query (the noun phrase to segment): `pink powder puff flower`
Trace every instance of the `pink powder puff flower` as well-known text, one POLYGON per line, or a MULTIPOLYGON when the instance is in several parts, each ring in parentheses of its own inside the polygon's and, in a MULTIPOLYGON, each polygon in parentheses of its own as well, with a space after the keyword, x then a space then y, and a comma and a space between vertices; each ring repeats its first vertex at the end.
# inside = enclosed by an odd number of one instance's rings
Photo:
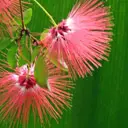
POLYGON ((45 122, 49 123, 49 117, 53 117, 57 122, 58 118, 61 118, 62 113, 62 109, 65 109, 65 107, 72 107, 70 106, 71 94, 70 95, 69 91, 71 88, 70 83, 71 85, 71 82, 67 80, 69 76, 67 75, 63 75, 61 74, 59 69, 54 67, 53 65, 49 63, 48 65, 49 77, 47 81, 47 84, 48 88, 44 88, 38 85, 35 78, 33 73, 34 71, 34 67, 32 66, 29 71, 29 73, 28 74, 28 69, 26 65, 22 67, 16 69, 15 72, 9 72, 1 68, 0 69, 0 110, 1 120, 3 121, 12 120, 9 122, 10 127, 13 127, 20 123, 23 123, 25 127, 29 121, 30 110, 32 110, 34 118, 35 124, 37 119, 37 115, 38 115, 42 124, 47 123, 45 122))
POLYGON ((94 67, 97 67, 101 66, 100 60, 106 60, 110 50, 110 46, 109 43, 111 40, 112 32, 111 32, 113 24, 111 22, 112 18, 110 14, 109 8, 104 6, 104 3, 98 0, 83 0, 85 1, 80 0, 73 8, 68 17, 66 20, 64 20, 56 26, 50 29, 48 33, 45 38, 41 41, 41 44, 45 45, 47 49, 50 59, 56 59, 59 63, 63 64, 66 69, 67 67, 70 74, 71 74, 73 78, 76 78, 77 76, 82 77, 87 74, 91 74, 91 70, 94 70, 94 67))

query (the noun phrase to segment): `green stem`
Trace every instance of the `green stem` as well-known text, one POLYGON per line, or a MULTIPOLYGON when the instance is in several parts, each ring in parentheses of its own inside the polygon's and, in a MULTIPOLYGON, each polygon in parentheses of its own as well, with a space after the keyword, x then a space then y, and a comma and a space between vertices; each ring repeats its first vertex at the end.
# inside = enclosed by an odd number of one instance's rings
POLYGON ((58 26, 57 25, 55 21, 51 15, 49 13, 37 0, 32 0, 43 10, 50 19, 54 26, 58 26))

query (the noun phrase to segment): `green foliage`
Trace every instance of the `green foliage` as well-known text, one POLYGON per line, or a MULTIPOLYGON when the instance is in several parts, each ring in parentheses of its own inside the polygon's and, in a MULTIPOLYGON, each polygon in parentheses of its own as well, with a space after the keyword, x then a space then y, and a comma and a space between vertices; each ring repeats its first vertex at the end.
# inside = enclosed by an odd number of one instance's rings
POLYGON ((13 68, 15 68, 17 65, 17 47, 18 49, 17 45, 12 45, 9 49, 7 55, 7 60, 9 65, 13 68))
POLYGON ((35 59, 37 55, 38 57, 38 55, 40 51, 40 47, 35 47, 32 53, 31 60, 32 63, 35 59))
POLYGON ((31 61, 31 54, 29 50, 26 46, 22 46, 19 53, 19 57, 18 62, 19 66, 24 66, 22 65, 29 64, 31 61))
POLYGON ((48 88, 47 84, 48 76, 48 70, 46 66, 46 64, 44 60, 44 58, 45 57, 41 56, 39 58, 38 56, 37 62, 36 60, 34 75, 38 84, 42 87, 44 88, 48 88))
MULTIPOLYGON (((31 21, 32 15, 32 8, 30 8, 26 10, 25 11, 23 14, 24 18, 23 16, 24 20, 24 24, 26 25, 31 21)), ((20 25, 22 25, 22 23, 20 19, 16 18, 16 22, 20 25)))
POLYGON ((1 37, 0 40, 0 50, 2 50, 8 47, 12 42, 10 38, 8 37, 1 37))
POLYGON ((27 9, 24 13, 24 22, 26 26, 31 20, 32 16, 32 8, 27 9))

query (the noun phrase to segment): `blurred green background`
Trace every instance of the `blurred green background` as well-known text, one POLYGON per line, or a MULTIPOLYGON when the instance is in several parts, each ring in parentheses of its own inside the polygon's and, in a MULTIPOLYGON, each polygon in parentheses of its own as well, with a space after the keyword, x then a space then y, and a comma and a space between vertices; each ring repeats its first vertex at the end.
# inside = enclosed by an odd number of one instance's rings
MULTIPOLYGON (((106 0, 106 4, 110 6, 114 17, 114 22, 115 26, 113 32, 114 30, 113 42, 111 42, 111 48, 112 48, 109 59, 109 62, 102 62, 104 66, 98 69, 93 72, 93 76, 89 76, 83 79, 79 79, 76 83, 77 83, 76 88, 73 92, 74 96, 73 97, 72 105, 73 105, 71 110, 64 111, 64 113, 58 124, 54 121, 51 120, 51 125, 45 127, 48 128, 104 128, 128 128, 128 74, 127 76, 128 70, 128 0, 106 0)), ((38 0, 53 16, 56 22, 60 22, 62 19, 66 18, 69 12, 76 1, 77 0, 38 0)), ((29 25, 30 30, 34 32, 42 32, 46 28, 52 27, 47 17, 39 7, 33 3, 32 7, 33 9, 33 15, 31 23, 29 25)), ((35 127, 40 128, 40 124, 35 127)), ((30 128, 34 127, 30 124, 30 128)))

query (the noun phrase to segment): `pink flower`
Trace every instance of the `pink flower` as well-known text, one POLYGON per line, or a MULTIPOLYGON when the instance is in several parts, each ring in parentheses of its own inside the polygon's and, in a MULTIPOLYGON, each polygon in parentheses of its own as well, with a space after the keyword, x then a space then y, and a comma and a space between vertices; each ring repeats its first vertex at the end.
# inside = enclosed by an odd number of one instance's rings
POLYGON ((80 0, 73 8, 69 15, 67 19, 64 20, 56 26, 50 29, 45 39, 43 39, 40 43, 45 45, 48 51, 48 52, 50 59, 55 58, 59 63, 63 64, 66 69, 67 67, 69 72, 75 79, 77 76, 83 77, 87 74, 91 74, 91 70, 94 70, 94 67, 98 67, 101 66, 100 60, 106 60, 110 50, 110 47, 109 43, 111 40, 112 32, 109 30, 111 30, 113 25, 111 22, 112 18, 110 14, 109 8, 104 6, 104 3, 99 1, 100 0, 86 0, 83 2, 80 0))
POLYGON ((17 68, 15 72, 1 71, 0 74, 0 110, 1 120, 6 120, 10 119, 10 127, 12 126, 13 127, 20 122, 26 125, 29 121, 29 117, 30 109, 32 110, 35 122, 37 119, 37 115, 38 115, 42 124, 45 122, 49 122, 49 115, 57 121, 59 117, 60 119, 62 114, 62 109, 65 109, 65 107, 70 107, 70 103, 69 102, 71 99, 71 95, 68 91, 70 90, 70 83, 71 82, 66 79, 70 76, 60 74, 60 71, 51 64, 48 64, 49 77, 47 81, 47 88, 40 87, 36 81, 36 80, 33 73, 34 67, 32 66, 29 71, 29 73, 28 74, 28 69, 26 65, 20 68, 17 68))

